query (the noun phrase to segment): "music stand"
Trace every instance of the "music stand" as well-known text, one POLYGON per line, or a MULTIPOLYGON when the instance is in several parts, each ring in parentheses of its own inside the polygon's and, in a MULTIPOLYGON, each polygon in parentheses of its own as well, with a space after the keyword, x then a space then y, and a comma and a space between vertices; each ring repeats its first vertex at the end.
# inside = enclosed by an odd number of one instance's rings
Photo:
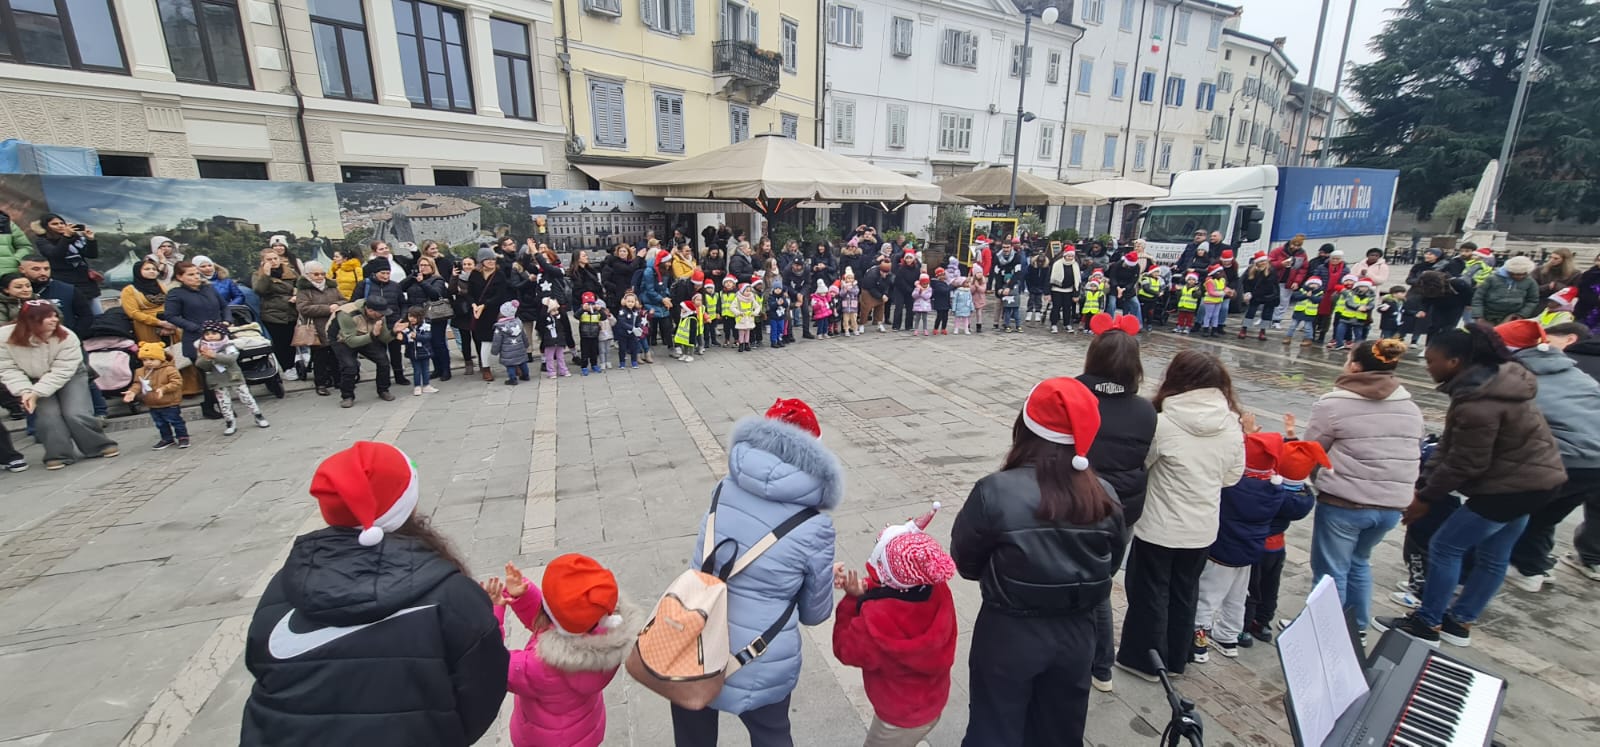
POLYGON ((1193 702, 1180 696, 1170 680, 1162 658, 1157 651, 1150 649, 1149 653, 1159 679, 1164 689, 1171 711, 1171 718, 1162 735, 1162 744, 1166 747, 1178 747, 1180 740, 1186 739, 1191 747, 1203 747, 1203 725, 1193 702))

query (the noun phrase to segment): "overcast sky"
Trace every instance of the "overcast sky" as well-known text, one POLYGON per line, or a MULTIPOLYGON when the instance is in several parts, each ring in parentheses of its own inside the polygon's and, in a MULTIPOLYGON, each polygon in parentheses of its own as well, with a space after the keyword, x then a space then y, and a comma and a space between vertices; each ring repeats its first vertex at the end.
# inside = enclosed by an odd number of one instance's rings
MULTIPOLYGON (((1309 76, 1322 0, 1244 0, 1241 27, 1246 33, 1269 39, 1279 36, 1287 36, 1286 53, 1299 69, 1299 81, 1304 82, 1309 76)), ((1367 49, 1367 42, 1382 30, 1383 25, 1392 15, 1386 11, 1402 6, 1402 0, 1329 0, 1328 20, 1324 35, 1322 60, 1318 67, 1317 86, 1330 90, 1335 79, 1335 69, 1351 2, 1357 3, 1348 59, 1356 63, 1370 62, 1375 56, 1367 49)))

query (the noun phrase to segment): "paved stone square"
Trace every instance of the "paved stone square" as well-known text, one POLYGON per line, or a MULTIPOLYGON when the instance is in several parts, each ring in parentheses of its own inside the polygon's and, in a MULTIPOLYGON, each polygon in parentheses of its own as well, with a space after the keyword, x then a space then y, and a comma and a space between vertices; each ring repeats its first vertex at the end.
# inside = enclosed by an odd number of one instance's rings
MULTIPOLYGON (((725 464, 726 437, 737 418, 764 410, 776 396, 801 396, 817 409, 828 443, 848 467, 848 496, 835 515, 839 560, 861 565, 880 527, 920 512, 934 499, 947 506, 930 530, 943 540, 972 483, 999 465, 1018 408, 1029 387, 1044 376, 1078 374, 1088 337, 1044 334, 1031 326, 1026 334, 925 338, 878 333, 743 354, 718 350, 687 364, 660 357, 652 367, 510 387, 458 376, 435 395, 379 402, 366 383, 353 410, 293 383, 287 400, 262 399, 273 427, 222 438, 219 423, 192 420, 193 449, 150 452, 155 435, 146 418, 118 420, 113 427, 125 454, 45 473, 34 445, 23 449, 36 468, 0 478, 0 745, 216 746, 236 743, 240 713, 251 682, 241 660, 244 631, 258 596, 295 535, 322 525, 306 488, 317 460, 357 439, 391 440, 416 460, 423 479, 422 511, 458 546, 481 577, 513 559, 534 575, 557 553, 588 552, 616 571, 625 592, 644 605, 687 563, 699 517, 725 464)), ((1481 620, 1472 648, 1448 652, 1507 677, 1511 684, 1498 731, 1507 745, 1586 744, 1600 739, 1599 587, 1561 566, 1554 589, 1535 596, 1506 588, 1481 620)), ((1171 354, 1186 347, 1212 348, 1232 367, 1243 403, 1270 429, 1286 411, 1305 419, 1315 397, 1328 389, 1343 356, 1267 343, 1215 343, 1157 333, 1146 338, 1147 391, 1151 392, 1171 354)), ((1210 745, 1289 744, 1276 649, 1259 644, 1233 659, 1192 666, 1178 687, 1199 704, 1210 745)), ((805 630, 806 665, 792 704, 797 744, 834 746, 860 743, 871 714, 856 672, 831 660, 831 623, 805 630)), ((1168 714, 1159 687, 1119 675, 1115 694, 1092 693, 1087 741, 1100 745, 1154 744, 1168 714)), ((670 745, 667 705, 620 675, 608 691, 610 745, 670 745)), ((966 723, 966 640, 980 604, 976 583, 953 582, 963 633, 950 705, 929 744, 958 745, 966 723)), ((1283 614, 1294 613, 1308 589, 1309 520, 1291 529, 1283 614)), ((1386 593, 1402 575, 1398 529, 1375 554, 1375 613, 1395 614, 1386 593)), ((1436 430, 1445 405, 1412 359, 1401 371, 1436 430)), ((724 744, 748 743, 734 719, 724 717, 724 744)), ((1567 550, 1573 518, 1561 532, 1559 553, 1567 550)), ((485 743, 509 743, 501 725, 485 743)), ((513 624, 512 645, 526 640, 513 624)))

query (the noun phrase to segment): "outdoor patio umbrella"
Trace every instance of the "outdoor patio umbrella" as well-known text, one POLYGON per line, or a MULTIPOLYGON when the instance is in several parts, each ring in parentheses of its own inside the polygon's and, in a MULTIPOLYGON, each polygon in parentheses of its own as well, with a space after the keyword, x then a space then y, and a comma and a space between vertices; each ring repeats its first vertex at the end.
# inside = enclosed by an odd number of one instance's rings
POLYGON ((1073 187, 1099 196, 1107 201, 1156 199, 1166 197, 1170 192, 1166 189, 1127 179, 1102 179, 1071 185, 1073 187))
MULTIPOLYGON (((1004 204, 1009 201, 1011 185, 1011 168, 1004 166, 994 166, 989 168, 946 178, 938 183, 945 192, 963 197, 982 204, 1004 204)), ((1105 202, 1105 198, 1050 179, 1021 171, 1017 177, 1017 205, 1092 205, 1105 202)))
POLYGON ((634 191, 635 195, 660 197, 737 200, 766 216, 778 215, 805 201, 855 202, 882 203, 894 210, 906 203, 938 203, 946 200, 940 187, 853 158, 823 150, 777 134, 762 134, 741 142, 683 160, 618 175, 606 183, 634 191))

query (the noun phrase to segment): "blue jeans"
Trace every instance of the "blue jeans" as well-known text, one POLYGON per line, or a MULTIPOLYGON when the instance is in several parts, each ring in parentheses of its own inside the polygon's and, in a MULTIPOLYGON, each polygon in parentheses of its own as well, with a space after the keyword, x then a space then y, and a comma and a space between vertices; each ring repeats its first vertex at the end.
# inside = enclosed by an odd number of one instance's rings
POLYGON ((769 319, 769 343, 774 346, 780 343, 783 337, 784 325, 784 320, 780 318, 769 319))
MULTIPOLYGON (((528 364, 525 362, 515 365, 508 365, 506 368, 508 379, 513 381, 519 379, 528 380, 530 370, 528 364)), ((551 375, 554 376, 555 371, 551 371, 551 375)))
POLYGON ((1370 618, 1371 578, 1369 560, 1372 551, 1388 532, 1399 523, 1401 511, 1388 509, 1351 509, 1320 502, 1315 506, 1311 558, 1313 582, 1324 576, 1330 576, 1336 585, 1344 610, 1354 618, 1358 630, 1365 630, 1370 618))
POLYGON ((427 356, 431 353, 431 349, 418 349, 412 361, 413 386, 418 387, 425 387, 430 385, 430 377, 431 361, 427 356))
POLYGON ((1020 317, 1020 306, 1005 306, 1003 310, 1002 326, 1011 326, 1020 328, 1021 324, 1020 317))
POLYGON ((1141 301, 1136 294, 1130 291, 1127 296, 1120 301, 1116 307, 1116 311, 1121 314, 1131 314, 1143 324, 1141 301))
POLYGON ((1201 316, 1200 327, 1205 328, 1220 327, 1223 323, 1227 304, 1225 303, 1201 303, 1201 316))
POLYGON ((1287 335, 1288 339, 1293 340, 1299 330, 1304 329, 1304 339, 1309 340, 1313 339, 1315 332, 1315 321, 1314 317, 1302 317, 1297 315, 1292 322, 1287 335))
POLYGON ((1467 507, 1454 512, 1437 530, 1430 541, 1426 581, 1416 617, 1430 626, 1440 625, 1445 614, 1460 623, 1469 624, 1476 620, 1497 592, 1505 577, 1511 552, 1528 522, 1528 516, 1524 515, 1508 522, 1498 522, 1485 518, 1467 507), (1474 566, 1463 584, 1461 594, 1451 603, 1461 572, 1462 558, 1469 549, 1474 552, 1474 566))
POLYGON ((177 438, 189 438, 186 426, 178 406, 152 408, 148 411, 158 430, 160 437, 164 440, 173 440, 177 438))

